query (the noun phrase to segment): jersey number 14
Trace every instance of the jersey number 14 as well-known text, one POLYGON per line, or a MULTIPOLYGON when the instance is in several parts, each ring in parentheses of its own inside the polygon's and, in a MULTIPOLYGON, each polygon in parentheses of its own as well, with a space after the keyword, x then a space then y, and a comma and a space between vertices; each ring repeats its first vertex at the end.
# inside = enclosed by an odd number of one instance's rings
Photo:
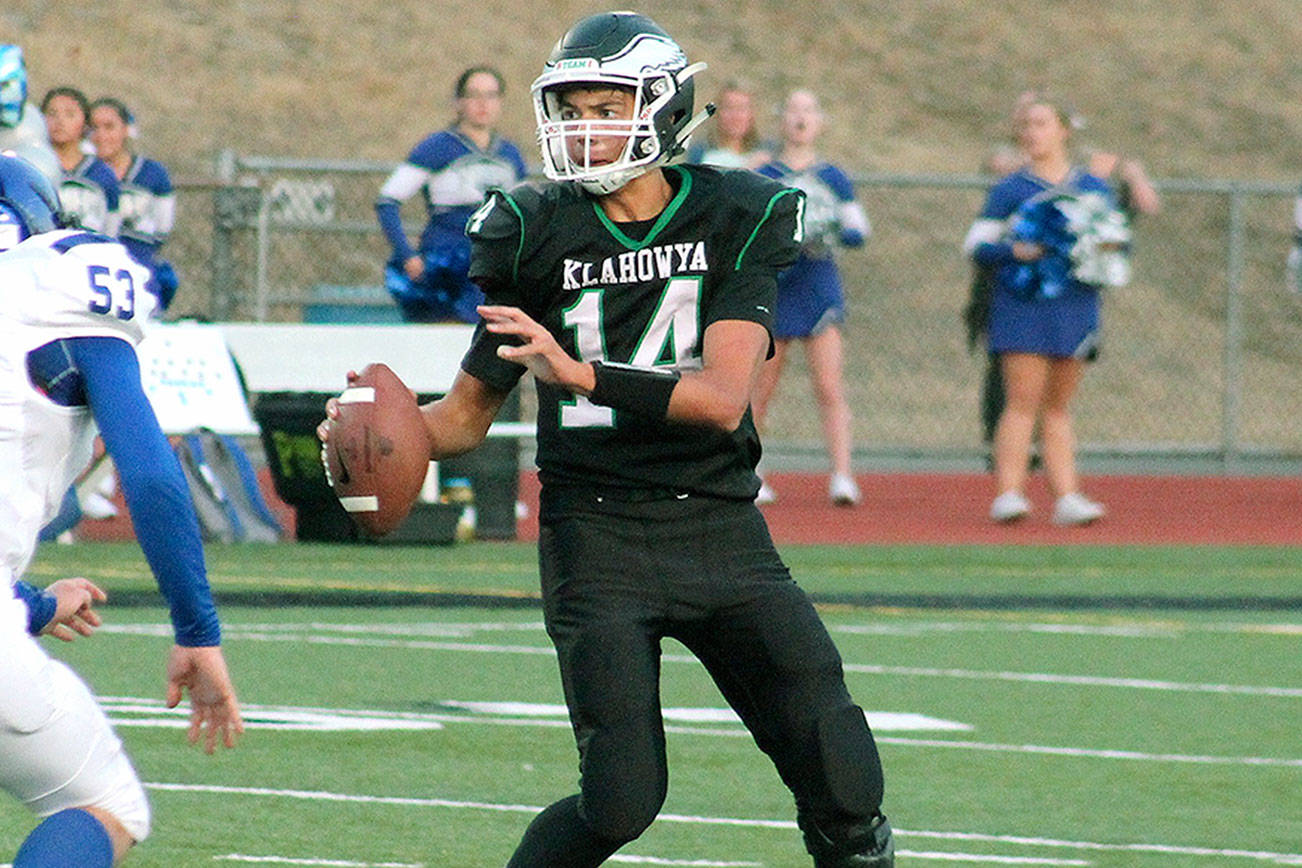
MULTIPOLYGON (((606 289, 585 289, 574 303, 563 311, 563 323, 574 331, 579 359, 584 362, 605 361, 622 362, 639 367, 678 367, 692 359, 698 342, 701 277, 672 277, 666 284, 655 311, 629 359, 613 359, 608 356, 603 315, 603 297, 606 289)), ((560 427, 565 428, 588 427, 608 427, 614 424, 614 409, 591 403, 587 397, 577 396, 560 404, 560 427)))

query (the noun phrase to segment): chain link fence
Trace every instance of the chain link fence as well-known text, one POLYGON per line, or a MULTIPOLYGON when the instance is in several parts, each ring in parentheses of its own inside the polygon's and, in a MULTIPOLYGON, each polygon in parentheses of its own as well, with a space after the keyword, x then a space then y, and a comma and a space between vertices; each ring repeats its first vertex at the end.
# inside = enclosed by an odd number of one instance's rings
MULTIPOLYGON (((1264 460, 1294 471, 1302 462, 1302 298, 1284 289, 1284 261, 1291 244, 1293 187, 1281 184, 1167 179, 1156 184, 1164 199, 1162 212, 1135 225, 1134 280, 1105 296, 1103 354, 1087 372, 1075 405, 1081 456, 1135 461, 1139 467, 1187 462, 1222 472, 1245 472, 1264 460)), ((854 179, 875 231, 865 248, 843 252, 840 261, 848 302, 846 373, 858 464, 975 463, 984 457, 977 411, 985 350, 968 350, 961 316, 972 272, 960 248, 970 223, 981 207, 990 179, 979 176, 864 174, 854 179)), ((392 164, 227 157, 215 182, 178 184, 178 224, 164 254, 176 263, 183 282, 171 315, 218 320, 293 321, 397 321, 397 311, 382 287, 382 267, 390 252, 374 218, 373 203, 392 164)), ((822 466, 820 425, 802 354, 792 353, 765 432, 766 450, 790 463, 822 466)), ((413 238, 424 224, 423 206, 414 199, 403 208, 413 238)))

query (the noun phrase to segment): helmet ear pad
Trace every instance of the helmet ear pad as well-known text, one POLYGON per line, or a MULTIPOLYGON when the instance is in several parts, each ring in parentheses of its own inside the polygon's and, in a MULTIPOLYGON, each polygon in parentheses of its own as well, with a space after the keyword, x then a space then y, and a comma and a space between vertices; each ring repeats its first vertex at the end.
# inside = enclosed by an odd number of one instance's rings
POLYGON ((646 89, 650 89, 666 79, 672 79, 673 94, 663 107, 654 114, 654 125, 657 137, 663 150, 667 151, 663 159, 669 160, 686 150, 679 134, 691 120, 694 106, 694 83, 690 76, 681 81, 678 76, 670 74, 663 79, 656 79, 647 83, 646 89))

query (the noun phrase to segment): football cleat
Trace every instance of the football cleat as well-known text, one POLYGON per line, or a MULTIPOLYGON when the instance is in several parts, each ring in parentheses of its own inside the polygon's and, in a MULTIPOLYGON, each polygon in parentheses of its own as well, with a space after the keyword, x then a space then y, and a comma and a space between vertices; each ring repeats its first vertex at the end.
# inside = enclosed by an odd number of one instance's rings
POLYGON ((840 842, 833 842, 822 830, 807 820, 800 822, 807 848, 813 857, 815 868, 893 868, 895 851, 892 830, 886 817, 879 813, 869 820, 847 830, 848 836, 840 842))

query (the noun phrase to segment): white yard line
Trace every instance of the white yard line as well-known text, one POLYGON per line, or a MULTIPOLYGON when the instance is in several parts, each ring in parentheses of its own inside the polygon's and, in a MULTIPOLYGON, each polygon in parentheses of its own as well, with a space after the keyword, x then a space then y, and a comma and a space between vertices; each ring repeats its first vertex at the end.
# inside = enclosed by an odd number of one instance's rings
POLYGON ((828 624, 829 632, 857 635, 913 636, 934 633, 986 633, 990 632, 1119 638, 1152 638, 1167 639, 1180 638, 1202 633, 1233 634, 1295 638, 1302 634, 1302 624, 1285 622, 1275 623, 1218 623, 1212 624, 1164 619, 1148 620, 1121 619, 1114 623, 1098 624, 1071 622, 1030 622, 983 619, 979 621, 910 621, 902 619, 861 624, 828 624))
POLYGON ((1104 759, 1213 765, 1232 765, 1295 768, 1302 768, 1302 759, 1269 757, 1162 754, 1123 750, 987 743, 952 740, 877 736, 876 742, 916 747, 928 747, 982 751, 1036 754, 1104 759))
MULTIPOLYGON (((329 731, 333 729, 421 729, 440 728, 444 724, 462 724, 554 728, 570 728, 569 720, 557 715, 508 716, 308 707, 295 707, 242 704, 248 728, 329 731)), ((1031 754, 1113 760, 1260 767, 1302 768, 1302 758, 1196 755, 1040 745, 988 743, 976 741, 889 736, 877 734, 877 743, 911 747, 1031 754)), ((160 700, 147 698, 104 696, 99 698, 115 726, 149 726, 181 728, 187 725, 188 710, 184 703, 174 709, 165 709, 160 700)), ((665 724, 666 733, 718 737, 751 738, 750 732, 738 725, 708 727, 665 724)))
MULTIPOLYGON (((829 632, 856 635, 912 636, 933 633, 985 633, 990 632, 1121 638, 1178 638, 1200 633, 1235 634, 1296 638, 1302 635, 1302 623, 1204 623, 1166 619, 1146 620, 1121 619, 1113 623, 1043 622, 1008 621, 984 618, 972 621, 956 621, 892 619, 858 624, 828 624, 829 632)), ((417 621, 411 622, 344 623, 320 622, 240 622, 227 625, 232 629, 265 633, 315 631, 323 632, 399 636, 461 636, 483 633, 517 632, 544 635, 543 621, 417 621)), ((169 635, 171 630, 164 621, 135 625, 118 625, 126 628, 139 627, 169 635)))
POLYGON ((1143 690, 1302 698, 1302 688, 1291 687, 1179 682, 1174 681, 1089 675, 1069 675, 1050 673, 972 670, 951 668, 912 667, 846 663, 844 667, 846 672, 913 677, 936 677, 977 680, 992 680, 1016 682, 1121 688, 1143 690))
MULTIPOLYGON (((1258 850, 1228 849, 1164 844, 1116 843, 977 833, 916 830, 895 828, 896 835, 905 838, 974 842, 1020 846, 1101 852, 1141 853, 1221 859, 1231 858, 1273 862, 1277 864, 1302 864, 1302 853, 1286 853, 1258 850)), ((314 801, 373 804, 429 808, 467 809, 499 812, 537 814, 543 806, 537 806, 429 798, 363 795, 318 791, 212 785, 149 782, 144 785, 154 791, 283 798, 314 801)), ((657 822, 730 827, 796 830, 796 822, 789 820, 757 819, 664 813, 657 816, 657 822)))
MULTIPOLYGON (((1302 698, 1302 687, 1186 682, 1121 677, 1032 672, 972 670, 955 668, 916 667, 857 663, 845 663, 844 668, 847 673, 999 681, 1175 692, 1302 698)), ((227 626, 223 634, 228 640, 302 643, 359 647, 375 647, 458 652, 554 656, 554 649, 543 645, 509 645, 421 640, 290 634, 283 632, 246 632, 238 626, 227 626)), ((105 625, 99 631, 120 634, 171 635, 169 625, 105 625)), ((664 654, 662 662, 700 664, 692 655, 664 654)))
POLYGON ((616 854, 609 857, 606 861, 613 863, 665 866, 700 866, 700 868, 763 868, 763 863, 748 861, 678 860, 628 854, 616 854))
POLYGON ((274 855, 256 855, 231 853, 212 857, 214 861, 236 862, 250 864, 270 864, 312 866, 327 866, 327 868, 424 868, 424 863, 386 862, 365 862, 334 859, 285 857, 274 855))
POLYGON ((895 855, 915 860, 920 860, 971 863, 984 863, 1006 865, 1073 866, 1088 866, 1094 864, 1088 860, 1009 856, 941 851, 914 851, 900 848, 895 855))

